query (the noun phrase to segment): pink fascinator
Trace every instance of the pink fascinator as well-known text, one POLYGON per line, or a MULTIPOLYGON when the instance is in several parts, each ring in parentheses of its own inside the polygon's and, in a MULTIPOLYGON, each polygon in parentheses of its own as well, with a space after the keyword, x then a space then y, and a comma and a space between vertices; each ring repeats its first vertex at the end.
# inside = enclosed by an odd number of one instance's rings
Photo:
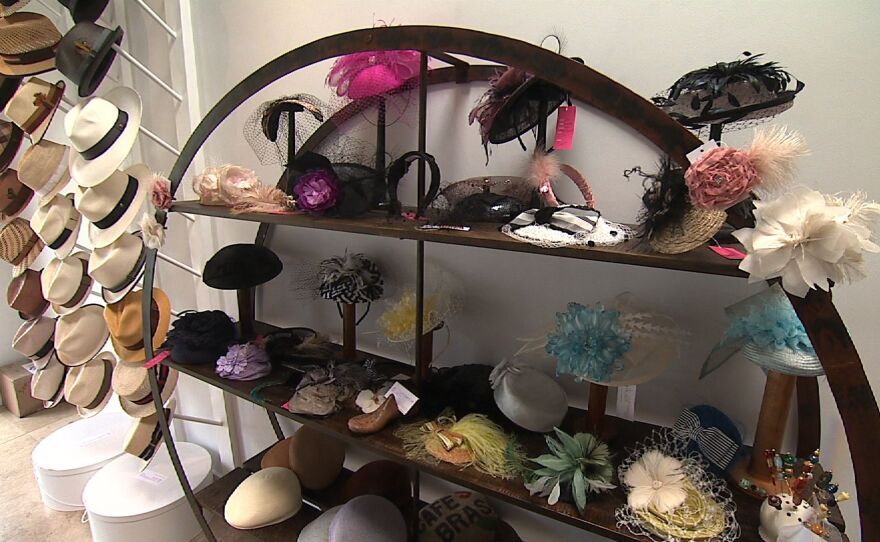
POLYGON ((207 168, 193 179, 193 190, 199 195, 201 205, 216 205, 230 207, 236 213, 252 212, 273 213, 279 213, 293 210, 295 206, 295 201, 280 189, 262 184, 257 177, 254 171, 235 165, 228 164, 217 167, 211 167, 207 168))
POLYGON ((349 54, 338 58, 327 76, 326 83, 336 90, 336 95, 354 100, 373 97, 388 93, 403 86, 406 82, 418 75, 420 60, 420 52, 413 50, 391 50, 389 51, 372 51, 349 54))

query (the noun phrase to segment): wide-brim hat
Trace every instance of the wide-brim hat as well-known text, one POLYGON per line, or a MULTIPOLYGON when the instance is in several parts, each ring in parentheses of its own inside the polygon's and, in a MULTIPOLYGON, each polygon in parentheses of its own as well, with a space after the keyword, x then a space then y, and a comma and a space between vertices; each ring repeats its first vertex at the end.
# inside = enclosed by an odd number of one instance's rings
POLYGON ((0 19, 0 75, 15 76, 34 75, 52 70, 55 66, 55 49, 61 38, 61 34, 52 22, 46 17, 40 14, 29 13, 14 13, 0 19))
POLYGON ((492 382, 496 404, 504 415, 517 425, 530 431, 542 433, 552 431, 554 427, 559 427, 568 411, 568 405, 566 393, 559 382, 545 373, 523 364, 518 364, 502 361, 494 369, 490 378, 492 382))
POLYGON ((53 258, 41 273, 42 292, 44 296, 51 304, 54 312, 60 316, 68 314, 82 306, 91 292, 93 280, 87 273, 88 254, 84 252, 79 252, 63 259, 53 258))
POLYGON ((127 87, 116 87, 100 97, 92 97, 84 100, 72 108, 65 117, 65 131, 75 152, 71 152, 69 165, 71 175, 77 184, 83 187, 90 187, 101 183, 116 171, 128 155, 134 145, 142 119, 142 102, 137 92, 127 87))
MULTIPOLYGON (((120 359, 131 362, 145 359, 145 339, 143 329, 143 319, 142 304, 143 290, 131 292, 118 302, 106 306, 104 310, 104 318, 110 331, 110 338, 116 352, 120 359)), ((164 342, 170 325, 171 311, 170 300, 163 290, 154 287, 152 294, 151 321, 152 327, 152 347, 154 352, 164 342)))
POLYGON ((81 365, 93 358, 102 350, 109 336, 109 332, 103 317, 103 307, 96 304, 87 304, 68 314, 59 317, 56 322, 55 339, 55 347, 60 361, 64 364, 71 367, 81 365))
POLYGON ((0 171, 4 170, 10 166, 19 150, 25 133, 15 124, 4 120, 0 120, 0 171))
POLYGON ((52 84, 37 77, 33 77, 19 87, 4 109, 5 114, 28 135, 33 143, 39 143, 52 121, 64 94, 65 85, 63 81, 52 84))
POLYGON ((133 234, 124 233, 115 241, 106 247, 96 248, 92 253, 89 259, 89 273, 102 287, 102 296, 105 302, 109 304, 118 302, 137 286, 139 280, 143 273, 146 254, 146 248, 142 241, 140 231, 133 234))
POLYGON ((204 283, 212 288, 224 290, 234 290, 251 288, 267 282, 278 276, 283 269, 283 265, 277 255, 268 248, 250 243, 228 245, 222 248, 207 261, 203 270, 202 279, 204 283))
POLYGON ((31 218, 30 223, 32 228, 50 249, 54 250, 56 258, 63 259, 68 257, 75 246, 82 223, 82 218, 79 212, 75 209, 72 196, 57 195, 45 205, 39 206, 31 218))
POLYGON ((105 10, 109 0, 59 0, 59 2, 67 8, 73 18, 74 22, 79 23, 83 21, 96 21, 105 10))
POLYGON ((41 272, 33 269, 27 269, 26 271, 11 280, 7 289, 7 300, 9 307, 19 312, 22 317, 29 320, 40 316, 45 313, 49 305, 42 292, 41 279, 41 272))
MULTIPOLYGON (((151 415, 146 417, 135 419, 123 442, 123 451, 137 457, 143 461, 142 468, 147 466, 163 442, 163 438, 158 416, 155 412, 151 415)), ((163 408, 163 414, 169 426, 177 403, 172 400, 163 408)))
POLYGON ((112 381, 113 390, 117 393, 122 410, 133 417, 140 418, 152 415, 156 412, 155 404, 149 382, 148 371, 155 370, 162 404, 167 403, 175 391, 179 376, 178 372, 161 363, 154 369, 144 369, 145 359, 135 363, 119 361, 114 370, 112 381))
POLYGON ((815 352, 808 352, 792 349, 775 349, 757 344, 749 341, 742 348, 741 352, 748 359, 764 369, 790 375, 808 377, 820 376, 824 374, 824 369, 815 352))
POLYGON ((116 171, 102 182, 92 187, 84 187, 77 185, 75 189, 75 205, 82 215, 89 220, 88 235, 95 249, 105 247, 119 238, 135 220, 145 200, 149 186, 150 171, 144 164, 138 164, 125 171, 116 171))
POLYGON ((57 357, 53 354, 48 357, 47 363, 42 368, 38 368, 32 376, 31 381, 31 396, 39 400, 43 401, 45 407, 50 408, 55 406, 63 399, 64 383, 67 367, 60 363, 57 357))
POLYGON ((26 220, 16 217, 0 229, 0 258, 13 265, 12 276, 16 277, 22 274, 37 258, 45 246, 42 240, 37 235, 26 220))
POLYGON ((58 70, 74 82, 78 88, 79 97, 87 97, 93 94, 108 72, 116 56, 116 52, 112 46, 121 44, 124 32, 120 26, 113 30, 103 27, 91 21, 82 21, 75 24, 64 36, 58 45, 56 55, 56 65, 58 70))
POLYGON ((32 189, 20 182, 17 171, 8 167, 7 169, 0 174, 0 223, 8 221, 18 216, 31 201, 33 197, 34 193, 32 189))
POLYGON ((4 18, 10 16, 29 4, 30 0, 6 0, 1 2, 0 3, 0 17, 4 18))
POLYGON ((64 397, 67 402, 76 406, 80 417, 90 417, 98 413, 108 404, 112 394, 111 381, 115 359, 112 353, 102 352, 94 358, 82 365, 70 369, 67 374, 64 385, 64 397))
POLYGON ((54 349, 54 343, 55 319, 42 316, 23 322, 13 337, 12 346, 15 351, 32 360, 42 359, 51 354, 54 349))
POLYGON ((650 239, 650 245, 658 252, 666 254, 678 254, 690 251, 706 243, 720 230, 727 218, 726 212, 721 210, 705 209, 690 205, 679 221, 672 223, 654 231, 650 239))
POLYGON ((43 139, 38 143, 31 145, 24 153, 18 165, 18 172, 20 181, 30 187, 40 199, 38 204, 45 205, 64 189, 70 180, 68 165, 68 154, 70 150, 68 146, 43 139))

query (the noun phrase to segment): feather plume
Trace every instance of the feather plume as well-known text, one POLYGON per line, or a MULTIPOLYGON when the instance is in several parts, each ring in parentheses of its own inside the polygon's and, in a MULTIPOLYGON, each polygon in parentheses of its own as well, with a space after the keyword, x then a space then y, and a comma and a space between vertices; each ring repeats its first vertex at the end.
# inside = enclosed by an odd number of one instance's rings
POLYGON ((766 199, 769 195, 781 193, 792 181, 795 170, 795 159, 811 154, 802 136, 794 131, 789 131, 785 126, 776 126, 766 130, 760 129, 756 130, 752 143, 747 152, 760 178, 760 184, 754 189, 759 196, 766 199))
POLYGON ((142 216, 139 225, 141 229, 144 244, 149 248, 157 250, 164 244, 165 238, 165 233, 163 225, 158 222, 151 212, 145 212, 142 216))
POLYGON ((639 216, 639 236, 645 238, 649 237, 653 231, 680 220, 688 208, 689 199, 687 186, 684 179, 684 171, 674 165, 669 157, 664 157, 660 162, 659 171, 655 174, 644 174, 639 167, 624 173, 625 178, 634 173, 644 176, 645 193, 642 197, 643 208, 639 216))
POLYGON ((530 162, 528 179, 538 190, 544 204, 548 206, 557 207, 559 203, 554 194, 550 180, 560 175, 560 165, 558 159, 555 154, 549 154, 540 149, 536 149, 530 162))
POLYGON ((843 206, 851 210, 846 222, 866 228, 870 233, 871 240, 876 240, 880 235, 880 204, 874 201, 867 199, 867 194, 863 192, 857 192, 847 196, 833 195, 826 195, 826 201, 831 205, 843 206))
POLYGON ((275 187, 268 186, 258 182, 256 185, 238 194, 232 206, 232 214, 249 213, 277 213, 292 210, 292 199, 286 193, 275 187))

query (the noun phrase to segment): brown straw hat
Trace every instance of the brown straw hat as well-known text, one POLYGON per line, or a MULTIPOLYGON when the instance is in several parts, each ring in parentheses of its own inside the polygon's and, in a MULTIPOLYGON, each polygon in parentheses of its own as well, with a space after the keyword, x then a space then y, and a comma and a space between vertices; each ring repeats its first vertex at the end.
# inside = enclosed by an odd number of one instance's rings
MULTIPOLYGON (((104 317, 110 332, 111 341, 120 359, 131 362, 145 359, 145 344, 143 328, 142 303, 143 291, 131 291, 121 301, 107 305, 104 310, 104 317)), ((171 305, 168 297, 162 289, 154 288, 152 298, 151 318, 152 330, 152 349, 156 349, 164 342, 170 325, 171 311, 171 305)))
POLYGON ((48 307, 48 302, 42 294, 41 283, 41 272, 31 269, 29 269, 20 275, 12 279, 9 284, 7 290, 7 301, 10 307, 19 312, 22 317, 29 320, 35 318, 44 314, 48 307))
POLYGON ((21 218, 15 218, 0 229, 0 258, 13 265, 13 276, 19 276, 36 260, 45 245, 32 229, 27 221, 21 218))
POLYGON ((16 13, 0 20, 0 73, 12 76, 33 75, 49 71, 55 68, 55 49, 62 36, 51 20, 41 14, 33 13, 16 13))
POLYGON ((49 126, 60 103, 64 93, 65 85, 63 81, 52 84, 39 78, 33 77, 19 87, 4 109, 5 114, 28 135, 33 143, 39 143, 49 126))
POLYGON ((702 245, 712 238, 722 228, 727 216, 726 211, 704 209, 691 205, 685 212, 681 220, 654 232, 650 240, 651 246, 658 252, 666 254, 678 254, 690 251, 702 245))
POLYGON ((90 417, 101 411, 108 403, 112 395, 111 385, 111 379, 116 358, 109 352, 101 352, 95 358, 80 366, 72 368, 68 371, 64 385, 64 397, 67 402, 77 407, 78 412, 81 417, 90 417))
POLYGON ((0 174, 0 222, 5 222, 19 215, 30 202, 34 194, 33 190, 21 183, 16 170, 12 169, 7 169, 0 174))
POLYGON ((18 174, 20 181, 31 188, 40 199, 39 205, 46 205, 67 185, 71 178, 68 167, 69 147, 47 140, 43 139, 38 143, 31 145, 24 153, 18 164, 18 174))
POLYGON ((12 162, 17 154, 22 142, 24 133, 18 126, 11 122, 0 120, 0 171, 5 170, 12 162))
MULTIPOLYGON (((158 416, 155 412, 151 415, 135 420, 125 438, 123 445, 123 451, 139 458, 143 461, 142 468, 146 468, 163 441, 158 416)), ((169 426, 177 403, 171 400, 163 410, 163 414, 169 426)))
POLYGON ((30 0, 0 0, 0 18, 10 17, 9 16, 15 13, 24 7, 29 4, 30 0))

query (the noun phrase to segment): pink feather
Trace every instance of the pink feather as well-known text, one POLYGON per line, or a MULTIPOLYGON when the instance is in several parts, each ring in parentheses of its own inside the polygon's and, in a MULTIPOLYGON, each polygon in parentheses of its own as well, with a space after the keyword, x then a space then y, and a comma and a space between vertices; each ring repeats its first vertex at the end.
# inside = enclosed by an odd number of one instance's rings
POLYGON ((529 168, 529 174, 528 178, 538 190, 541 198, 545 205, 555 207, 560 206, 552 187, 551 181, 554 177, 558 177, 560 173, 560 167, 559 162, 555 155, 548 154, 542 150, 536 150, 532 157, 529 168))

